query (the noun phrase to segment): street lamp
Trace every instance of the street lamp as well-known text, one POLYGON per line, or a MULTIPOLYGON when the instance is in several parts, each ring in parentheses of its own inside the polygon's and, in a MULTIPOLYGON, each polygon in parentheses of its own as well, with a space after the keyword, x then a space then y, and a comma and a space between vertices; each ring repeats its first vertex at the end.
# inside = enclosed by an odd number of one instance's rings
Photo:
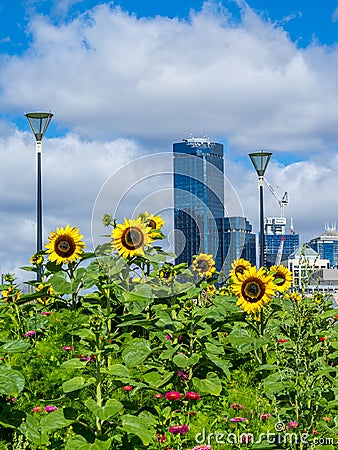
POLYGON ((259 192, 260 218, 260 229, 259 252, 259 267, 264 266, 265 262, 265 246, 264 223, 263 195, 264 174, 272 154, 271 152, 259 151, 261 152, 250 153, 249 156, 251 160, 258 175, 259 192))
MULTIPOLYGON (((34 112, 30 113, 25 114, 36 140, 37 166, 37 252, 42 251, 42 201, 41 166, 42 144, 42 140, 53 116, 54 115, 50 113, 38 112, 34 112)), ((41 282, 41 272, 42 271, 38 270, 37 275, 37 280, 41 282)))

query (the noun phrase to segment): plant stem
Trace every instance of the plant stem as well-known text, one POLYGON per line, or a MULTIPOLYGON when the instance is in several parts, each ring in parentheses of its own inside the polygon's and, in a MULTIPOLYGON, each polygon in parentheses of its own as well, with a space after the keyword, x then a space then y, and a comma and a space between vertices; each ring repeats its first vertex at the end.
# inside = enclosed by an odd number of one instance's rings
MULTIPOLYGON (((102 407, 102 389, 101 366, 101 361, 100 340, 100 336, 99 332, 95 332, 96 340, 96 401, 99 407, 102 407)), ((96 416, 96 424, 97 434, 101 434, 102 428, 100 419, 96 416)))

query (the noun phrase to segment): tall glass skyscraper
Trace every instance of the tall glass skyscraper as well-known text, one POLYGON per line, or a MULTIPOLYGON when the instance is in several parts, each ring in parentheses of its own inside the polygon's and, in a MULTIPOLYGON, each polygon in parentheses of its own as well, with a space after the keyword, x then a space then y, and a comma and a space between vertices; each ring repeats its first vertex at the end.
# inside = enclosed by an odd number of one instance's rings
POLYGON ((256 235, 252 233, 252 226, 245 217, 234 216, 232 217, 226 217, 216 221, 219 223, 220 243, 219 248, 220 250, 217 255, 216 265, 222 267, 226 275, 228 274, 231 269, 231 264, 235 259, 242 258, 248 261, 253 265, 256 265, 256 235))
POLYGON ((219 248, 219 233, 216 219, 224 217, 224 172, 223 145, 204 138, 190 138, 173 144, 174 166, 174 218, 176 263, 186 262, 191 265, 193 256, 202 253, 213 254, 215 258, 219 248))
POLYGON ((313 239, 309 242, 309 246, 317 252, 318 252, 321 258, 330 260, 330 264, 331 268, 338 268, 338 233, 336 230, 335 224, 333 227, 326 226, 326 230, 318 238, 313 239))

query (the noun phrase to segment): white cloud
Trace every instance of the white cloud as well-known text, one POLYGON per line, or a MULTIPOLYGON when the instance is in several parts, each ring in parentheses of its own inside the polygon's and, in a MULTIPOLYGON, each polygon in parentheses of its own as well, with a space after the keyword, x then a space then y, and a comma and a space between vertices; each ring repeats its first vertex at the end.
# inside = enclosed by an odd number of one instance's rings
POLYGON ((328 50, 320 45, 299 50, 281 27, 261 18, 248 7, 244 5, 242 21, 236 24, 226 10, 220 11, 210 7, 192 15, 190 21, 159 17, 139 19, 104 3, 69 23, 55 26, 45 17, 36 16, 31 25, 33 40, 30 50, 21 57, 13 57, 3 61, 0 79, 2 87, 1 101, 6 108, 15 112, 22 108, 53 110, 59 124, 91 138, 99 136, 132 136, 149 142, 185 136, 191 132, 196 133, 206 132, 213 136, 225 137, 232 146, 241 149, 260 147, 292 151, 305 151, 322 150, 338 136, 334 118, 338 116, 337 79, 337 49, 328 50), (38 102, 35 88, 31 87, 38 85, 38 102))
MULTIPOLYGON (((142 150, 133 141, 120 139, 113 141, 87 141, 71 133, 62 138, 48 139, 43 140, 42 167, 43 220, 44 230, 43 243, 47 242, 48 233, 58 227, 63 227, 68 223, 79 228, 85 239, 89 251, 91 251, 91 217, 97 195, 108 178, 119 168, 139 155, 142 150)), ((0 262, 1 270, 13 271, 20 265, 28 264, 29 258, 36 250, 36 166, 35 141, 31 133, 22 133, 15 130, 12 135, 0 139, 0 150, 2 157, 2 175, 0 179, 0 202, 2 206, 0 214, 0 262)))
POLYGON ((338 20, 338 7, 337 7, 332 14, 332 20, 333 22, 337 22, 338 20))

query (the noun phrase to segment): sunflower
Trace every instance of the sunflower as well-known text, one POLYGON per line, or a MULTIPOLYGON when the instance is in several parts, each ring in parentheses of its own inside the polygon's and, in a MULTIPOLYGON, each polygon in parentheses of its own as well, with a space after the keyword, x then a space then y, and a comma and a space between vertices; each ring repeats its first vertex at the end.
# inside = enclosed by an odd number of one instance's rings
POLYGON ((125 217, 124 224, 118 224, 112 233, 112 246, 125 258, 131 257, 135 255, 144 255, 144 248, 150 245, 153 239, 149 233, 150 233, 151 228, 146 225, 141 218, 127 220, 125 217))
POLYGON ((13 286, 11 286, 6 290, 4 290, 1 292, 3 300, 8 303, 16 302, 16 301, 20 299, 21 295, 21 291, 13 286))
POLYGON ((52 285, 50 283, 44 284, 40 283, 36 288, 36 292, 38 292, 44 289, 44 288, 48 288, 46 294, 42 297, 37 298, 37 301, 42 304, 46 305, 50 302, 51 298, 51 297, 54 293, 54 289, 52 285))
POLYGON ((43 263, 44 259, 43 255, 36 253, 30 258, 30 263, 33 265, 39 266, 43 263))
POLYGON ((238 298, 237 305, 242 307, 247 313, 257 313, 270 301, 277 288, 273 281, 273 276, 265 274, 265 269, 263 266, 257 271, 255 266, 246 269, 243 274, 238 273, 237 278, 233 280, 232 291, 238 298))
POLYGON ((211 296, 215 295, 216 291, 216 289, 214 285, 210 285, 208 284, 205 289, 206 293, 211 296))
POLYGON ((54 261, 58 264, 68 263, 75 261, 80 258, 82 253, 85 246, 82 240, 83 236, 79 234, 79 229, 76 227, 72 227, 68 224, 65 229, 61 227, 56 229, 56 232, 52 232, 48 237, 50 242, 46 245, 49 260, 53 262, 54 261))
POLYGON ((160 230, 162 227, 164 223, 164 221, 160 215, 154 216, 154 214, 148 214, 148 212, 145 212, 144 214, 146 225, 152 229, 150 230, 160 230))
POLYGON ((200 277, 209 277, 216 271, 215 262, 212 255, 200 253, 199 255, 195 256, 194 256, 192 265, 194 270, 198 273, 200 277))
POLYGON ((251 267, 251 266, 250 262, 244 259, 240 258, 233 261, 231 265, 232 269, 230 272, 230 275, 234 280, 237 279, 238 274, 242 274, 251 267))
POLYGON ((274 282, 277 286, 276 290, 280 292, 284 292, 288 290, 290 287, 292 283, 292 273, 285 266, 281 265, 277 266, 271 266, 270 270, 270 274, 273 276, 274 282))

